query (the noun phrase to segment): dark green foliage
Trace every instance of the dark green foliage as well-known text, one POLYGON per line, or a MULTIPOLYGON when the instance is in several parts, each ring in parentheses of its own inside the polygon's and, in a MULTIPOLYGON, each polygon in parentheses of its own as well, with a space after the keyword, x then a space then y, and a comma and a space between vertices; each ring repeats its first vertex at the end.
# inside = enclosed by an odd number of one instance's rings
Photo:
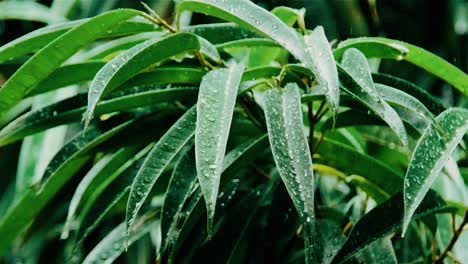
MULTIPOLYGON (((0 263, 308 263, 467 263, 465 225, 468 221, 467 150, 468 114, 467 110, 468 76, 460 67, 464 63, 447 60, 418 46, 390 38, 368 37, 389 31, 386 9, 395 6, 374 1, 333 1, 155 0, 140 5, 133 1, 54 0, 50 6, 44 1, 5 1, 0 3, 0 19, 7 21, 0 49, 0 209, 0 263), (11 23, 21 23, 23 37, 10 32, 11 23), (408 69, 419 74, 408 76, 408 69)), ((468 6, 461 0, 448 1, 455 31, 450 37, 466 36, 468 6)), ((461 54, 467 52, 451 42, 461 54)))

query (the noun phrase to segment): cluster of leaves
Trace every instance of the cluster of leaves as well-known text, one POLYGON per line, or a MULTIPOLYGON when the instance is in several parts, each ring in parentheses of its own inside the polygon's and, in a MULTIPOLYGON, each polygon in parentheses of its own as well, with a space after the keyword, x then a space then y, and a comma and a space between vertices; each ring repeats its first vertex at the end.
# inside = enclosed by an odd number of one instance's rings
POLYGON ((224 263, 264 262, 349 263, 393 263, 410 260, 442 262, 460 256, 453 249, 468 219, 465 201, 467 189, 457 164, 467 160, 464 138, 468 129, 468 109, 446 108, 440 101, 417 86, 397 77, 372 71, 367 58, 405 61, 423 69, 453 86, 462 97, 468 95, 468 75, 429 51, 401 41, 371 37, 345 40, 333 49, 320 26, 312 30, 305 28, 304 11, 280 6, 269 12, 247 0, 184 0, 177 3, 174 27, 151 10, 119 9, 81 20, 55 23, 59 18, 46 16, 49 26, 36 30, 0 47, 0 63, 8 66, 11 72, 0 90, 0 145, 5 147, 22 140, 17 177, 0 202, 0 252, 6 261, 22 258, 35 262, 48 253, 47 242, 61 234, 61 257, 67 261, 90 263, 112 263, 128 248, 130 257, 146 262, 156 258, 164 262, 193 262, 207 260, 224 263), (182 23, 187 12, 202 13, 228 22, 194 25, 182 23), (448 197, 447 189, 458 192, 460 197, 448 197), (437 192, 429 189, 438 180, 437 192), (408 242, 413 245, 410 252, 406 252, 408 242))

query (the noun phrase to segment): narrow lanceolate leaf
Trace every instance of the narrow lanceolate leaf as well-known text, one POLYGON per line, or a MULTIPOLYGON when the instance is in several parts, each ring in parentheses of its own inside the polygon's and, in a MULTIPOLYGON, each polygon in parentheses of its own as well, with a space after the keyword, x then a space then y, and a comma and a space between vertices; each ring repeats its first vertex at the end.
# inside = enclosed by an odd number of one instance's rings
POLYGON ((402 121, 396 112, 382 97, 379 92, 375 87, 367 60, 359 50, 353 48, 346 51, 343 57, 342 66, 342 81, 345 88, 355 99, 360 101, 367 106, 388 124, 393 131, 397 134, 404 146, 408 146, 408 143, 406 131, 402 121), (349 75, 352 80, 349 80, 349 75))
POLYGON ((28 97, 55 90, 59 88, 66 87, 73 84, 79 84, 92 79, 99 70, 100 68, 104 66, 104 62, 94 61, 87 62, 82 62, 63 66, 57 69, 52 73, 46 79, 41 82, 25 96, 28 97))
MULTIPOLYGON (((91 19, 82 19, 53 25, 38 29, 12 41, 0 47, 0 63, 17 58, 30 53, 33 53, 41 49, 71 29, 76 27, 90 20, 91 19)), ((153 31, 156 29, 154 25, 146 22, 128 20, 130 21, 125 21, 113 26, 111 30, 103 31, 97 38, 109 38, 144 32, 153 31)))
POLYGON ((5 1, 0 3, 0 20, 10 20, 8 19, 34 21, 46 23, 53 22, 61 19, 59 16, 52 12, 50 10, 47 6, 31 1, 5 1))
POLYGON ((3 254, 13 242, 27 227, 33 220, 47 205, 63 187, 64 185, 68 183, 75 174, 92 157, 88 154, 93 148, 98 146, 111 138, 129 125, 131 121, 115 127, 108 131, 103 131, 97 128, 92 128, 85 133, 80 133, 66 145, 56 154, 46 170, 43 177, 48 179, 42 184, 40 192, 32 188, 23 195, 10 209, 5 216, 3 216, 0 222, 0 232, 2 235, 0 242, 0 254, 3 254))
POLYGON ((368 57, 386 58, 407 61, 431 73, 452 85, 465 95, 468 95, 468 75, 453 65, 436 55, 426 50, 404 42, 390 39, 375 37, 365 37, 361 38, 351 39, 341 42, 335 52, 335 57, 340 58, 346 49, 353 48, 357 48, 368 57))
POLYGON ((84 200, 88 199, 92 196, 96 196, 125 169, 130 165, 124 166, 129 160, 129 164, 133 163, 132 157, 138 152, 138 146, 128 146, 120 149, 115 153, 107 155, 97 162, 93 167, 83 178, 77 187, 70 202, 67 216, 62 233, 62 238, 67 238, 72 224, 75 219, 75 215, 82 204, 84 200))
POLYGON ((243 72, 243 66, 238 65, 234 65, 226 69, 214 70, 205 75, 201 83, 197 106, 197 121, 195 137, 195 146, 196 164, 200 185, 206 204, 208 216, 208 234, 211 235, 214 215, 216 206, 216 202, 225 152, 236 99, 243 72))
POLYGON ((128 199, 128 195, 130 191, 131 185, 138 171, 143 163, 145 156, 153 146, 153 144, 151 144, 134 156, 134 163, 123 172, 120 176, 104 189, 105 190, 92 201, 88 200, 83 207, 83 209, 80 213, 78 218, 79 226, 76 232, 76 241, 75 245, 79 246, 99 225, 108 215, 117 204, 125 204, 128 199))
POLYGON ((312 162, 307 141, 303 131, 302 112, 299 90, 296 84, 288 84, 283 91, 277 88, 267 91, 265 101, 265 113, 271 149, 281 177, 296 208, 304 226, 304 232, 306 256, 307 263, 314 263, 313 242, 315 218, 314 209, 314 178, 312 170, 312 162))
MULTIPOLYGON (((356 254, 370 245, 377 240, 385 237, 401 228, 403 221, 403 194, 399 192, 386 201, 380 204, 365 215, 355 224, 343 246, 336 255, 331 263, 334 264, 344 263, 356 254)), ((454 209, 448 206, 440 196, 435 191, 430 191, 415 214, 415 218, 420 218, 424 216, 437 213, 454 211, 454 209)))
POLYGON ((94 248, 86 257, 82 263, 85 264, 99 263, 108 264, 114 263, 115 260, 125 251, 127 244, 130 245, 132 244, 143 236, 159 226, 159 221, 151 221, 151 220, 134 227, 127 241, 126 232, 126 226, 124 222, 120 224, 105 237, 94 248))
POLYGON ((86 59, 106 59, 106 56, 112 55, 117 52, 128 49, 149 39, 161 38, 166 35, 166 33, 160 32, 147 32, 143 33, 132 35, 120 38, 104 43, 101 45, 97 46, 81 55, 86 59))
MULTIPOLYGON (((193 192, 195 187, 199 193, 197 186, 198 181, 196 168, 194 151, 190 150, 180 158, 173 172, 168 188, 162 210, 161 227, 162 238, 161 249, 163 252, 166 247, 173 246, 177 241, 180 233, 178 229, 178 224, 183 214, 183 209, 193 192)), ((223 166, 223 173, 229 169, 233 169, 233 165, 248 162, 255 158, 261 150, 267 146, 267 135, 263 134, 238 146, 227 154, 224 159, 223 166)), ((193 213, 189 210, 189 214, 193 213)))
MULTIPOLYGON (((325 52, 321 56, 317 57, 313 53, 313 57, 307 50, 304 39, 277 17, 264 9, 247 0, 226 1, 208 0, 184 0, 178 6, 179 12, 184 10, 202 13, 220 18, 240 25, 272 39, 291 53, 295 57, 313 70, 320 85, 328 88, 326 95, 329 104, 332 110, 336 111, 339 101, 338 87, 334 87, 336 78, 329 73, 325 76, 322 75, 322 69, 329 69, 329 51, 324 49, 329 49, 329 43, 325 47, 319 44, 315 45, 325 52), (324 61, 327 61, 327 66, 321 67, 320 72, 318 68, 324 61)), ((310 40, 314 40, 325 37, 320 30, 313 33, 310 40)))
MULTIPOLYGON (((12 143, 27 136, 44 130, 50 128, 64 124, 78 122, 81 118, 86 109, 86 94, 80 94, 76 96, 26 114, 18 118, 5 127, 0 132, 0 146, 12 143)), ((162 89, 158 89, 154 90, 145 88, 140 89, 139 88, 127 91, 119 96, 116 96, 103 101, 97 105, 95 113, 100 114, 123 111, 134 108, 154 105, 158 103, 184 99, 196 98, 198 89, 193 87, 162 89)))
POLYGON ((417 86, 416 85, 405 80, 400 78, 395 77, 391 75, 379 73, 373 73, 372 75, 374 82, 386 85, 400 90, 416 98, 428 108, 433 114, 438 115, 446 109, 445 107, 438 97, 432 95, 422 88, 417 86))
POLYGON ((429 126, 419 140, 415 148, 405 177, 404 192, 405 215, 404 226, 404 232, 408 228, 411 218, 443 167, 452 154, 456 147, 468 131, 468 110, 459 108, 452 108, 445 111, 436 117, 436 124, 429 126))
POLYGON ((307 51, 313 59, 314 67, 313 71, 318 82, 322 87, 333 111, 339 107, 339 93, 340 95, 338 76, 336 65, 330 45, 325 35, 323 27, 319 26, 313 30, 311 34, 305 36, 305 42, 307 46, 307 51))
POLYGON ((402 120, 406 121, 414 127, 418 129, 419 128, 423 130, 432 122, 434 121, 434 116, 419 100, 408 94, 392 87, 381 84, 376 83, 375 85, 384 100, 392 105, 398 113, 402 120))
POLYGON ((323 161, 320 161, 348 174, 354 174, 359 175, 365 178, 370 182, 376 185, 388 194, 392 195, 400 190, 403 182, 403 176, 401 175, 390 166, 368 155, 361 153, 355 149, 336 141, 324 138, 317 149, 317 153, 323 161))
POLYGON ((105 65, 96 75, 91 85, 88 96, 88 107, 86 117, 86 125, 92 119, 95 108, 100 99, 109 92, 149 66, 162 61, 169 59, 174 56, 195 51, 199 51, 211 59, 216 61, 219 60, 219 55, 215 47, 205 40, 191 33, 179 33, 161 39, 157 38, 146 41, 136 46, 131 49, 120 54, 105 65))
POLYGON ((29 60, 12 76, 7 81, 0 90, 0 116, 16 104, 40 82, 44 79, 81 48, 92 42, 101 34, 121 22, 127 20, 140 14, 139 10, 121 9, 119 10, 111 11, 98 16, 91 19, 70 30, 53 41, 43 48, 29 60))
POLYGON ((182 149, 193 136, 195 132, 196 113, 196 109, 193 107, 184 114, 161 138, 156 144, 148 155, 145 161, 139 171, 132 185, 127 205, 126 219, 127 225, 127 231, 129 232, 138 214, 138 213, 156 181, 181 149, 182 149))

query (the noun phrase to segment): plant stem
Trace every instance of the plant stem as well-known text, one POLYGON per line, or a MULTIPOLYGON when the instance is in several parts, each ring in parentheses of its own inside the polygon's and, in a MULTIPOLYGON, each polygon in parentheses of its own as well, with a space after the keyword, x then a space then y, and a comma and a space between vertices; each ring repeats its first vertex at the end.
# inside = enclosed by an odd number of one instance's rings
POLYGON ((170 25, 153 10, 146 4, 147 3, 142 2, 141 3, 146 10, 151 14, 149 15, 148 15, 145 13, 143 13, 145 18, 162 27, 167 29, 168 30, 172 33, 176 33, 178 31, 170 25))
POLYGON ((456 242, 462 233, 465 225, 468 224, 468 209, 465 213, 464 218, 461 224, 457 229, 454 234, 448 246, 435 262, 435 264, 442 264, 444 259, 450 252, 453 248, 456 242))

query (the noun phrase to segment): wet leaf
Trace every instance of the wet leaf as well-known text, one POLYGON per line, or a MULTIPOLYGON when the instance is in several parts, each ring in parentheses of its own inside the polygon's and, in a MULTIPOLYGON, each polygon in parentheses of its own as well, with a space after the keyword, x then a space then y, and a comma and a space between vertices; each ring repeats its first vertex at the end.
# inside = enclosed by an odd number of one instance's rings
POLYGON ((404 189, 405 199, 404 201, 405 207, 404 234, 407 229, 413 215, 443 167, 450 157, 457 146, 468 131, 468 110, 459 108, 450 108, 436 117, 436 121, 437 127, 434 125, 429 126, 419 140, 414 150, 405 178, 404 189))
POLYGON ((39 3, 34 2, 30 1, 5 1, 0 3, 0 20, 11 20, 9 19, 20 20, 35 21, 44 23, 48 23, 60 20, 62 19, 54 13, 46 6, 39 3))
POLYGON ((62 238, 67 238, 72 224, 75 220, 76 213, 82 206, 84 200, 89 199, 93 196, 97 196, 111 182, 135 161, 131 158, 138 152, 138 146, 128 146, 117 150, 114 154, 109 154, 100 159, 88 172, 79 183, 75 191, 68 207, 68 212, 62 233, 62 238))
MULTIPOLYGON (((344 244, 331 263, 344 263, 356 254, 367 247, 373 242, 381 238, 385 237, 401 228, 403 221, 403 193, 399 192, 383 203, 378 205, 359 220, 354 226, 344 244)), ((449 212, 453 209, 448 207, 444 201, 437 193, 430 191, 416 212, 415 218, 419 218, 436 213, 449 212)))
POLYGON ((139 11, 128 9, 120 9, 102 14, 91 19, 79 25, 68 31, 48 44, 32 57, 18 70, 7 80, 0 91, 0 116, 5 115, 3 114, 16 104, 39 83, 45 79, 64 62, 81 48, 87 45, 93 41, 100 35, 119 23, 139 15, 139 11))
POLYGON ((98 129, 90 128, 87 133, 80 133, 55 155, 46 170, 43 177, 45 179, 39 191, 34 188, 30 189, 22 195, 10 209, 5 216, 2 217, 0 224, 0 232, 2 235, 0 242, 0 253, 5 252, 11 244, 14 239, 24 231, 30 223, 48 204, 55 196, 85 163, 90 160, 89 151, 108 140, 113 136, 118 133, 131 124, 131 120, 118 126, 106 132, 98 129))
POLYGON ((196 111, 195 107, 192 107, 163 135, 150 152, 144 162, 133 182, 127 205, 126 219, 127 227, 127 232, 130 232, 139 211, 155 183, 159 177, 179 152, 195 134, 196 111))
POLYGON ((214 70, 205 75, 201 83, 199 95, 197 103, 197 123, 195 135, 195 150, 197 171, 201 189, 206 203, 208 218, 208 235, 210 236, 212 232, 212 225, 216 206, 216 202, 224 158, 237 94, 244 68, 240 65, 234 65, 226 69, 214 70))
POLYGON ((303 224, 306 255, 306 263, 314 263, 314 227, 315 223, 314 202, 314 178, 312 168, 312 162, 307 141, 303 131, 302 115, 302 111, 299 90, 298 86, 294 84, 288 84, 282 92, 279 88, 272 89, 266 92, 265 105, 265 113, 270 143, 277 168, 303 224))
MULTIPOLYGON (((0 47, 0 63, 2 63, 22 56, 27 54, 36 52, 71 29, 90 20, 91 19, 84 19, 56 24, 41 28, 16 39, 0 47)), ((97 38, 110 38, 143 32, 154 31, 155 29, 154 25, 146 22, 147 21, 134 21, 130 20, 121 22, 113 26, 111 30, 103 31, 97 38)))
POLYGON ((131 230, 129 237, 127 237, 126 227, 126 223, 124 222, 119 225, 114 229, 96 245, 90 253, 85 258, 82 263, 90 264, 95 263, 103 263, 110 264, 114 262, 125 250, 127 245, 131 245, 132 244, 143 236, 149 233, 152 229, 159 228, 159 221, 155 220, 150 220, 140 224, 131 230))
POLYGON ((390 39, 375 37, 362 37, 364 38, 349 39, 340 43, 338 47, 334 52, 336 58, 340 58, 347 49, 352 48, 357 48, 368 57, 386 58, 407 61, 431 73, 452 85, 465 95, 468 95, 468 75, 461 70, 446 61, 440 57, 422 48, 401 41, 390 39))
POLYGON ((341 79, 346 91, 350 93, 357 100, 361 102, 367 106, 388 124, 393 131, 397 134, 404 146, 408 145, 407 135, 403 123, 398 115, 392 107, 386 103, 374 85, 368 63, 364 55, 356 49, 352 48, 346 51, 343 57, 342 66, 342 70, 340 67, 341 79))
MULTIPOLYGON (((339 99, 338 87, 334 84, 335 77, 327 71, 325 72, 317 68, 323 61, 327 61, 326 69, 330 69, 329 64, 333 62, 328 59, 328 46, 317 45, 322 50, 326 51, 319 56, 313 52, 307 51, 307 46, 302 37, 277 17, 262 8, 247 0, 224 1, 210 0, 184 0, 178 4, 177 8, 179 12, 186 11, 198 12, 217 17, 238 24, 262 35, 270 38, 286 49, 295 57, 302 62, 314 72, 320 85, 328 88, 326 94, 329 105, 334 112, 338 109, 339 99), (322 73, 328 74, 323 77, 322 73), (330 79, 332 75, 334 79, 330 79)), ((319 38, 323 40, 324 35, 319 29, 312 33, 308 45, 315 45, 312 43, 317 43, 319 38)))
POLYGON ((219 55, 215 47, 205 40, 193 34, 187 33, 178 33, 161 39, 157 38, 146 41, 120 54, 109 62, 98 72, 94 78, 88 93, 88 105, 85 122, 85 127, 93 117, 96 106, 100 99, 114 89, 149 66, 168 59, 174 56, 187 53, 198 51, 215 61, 219 60, 219 55))
MULTIPOLYGON (((80 121, 83 113, 86 111, 86 94, 81 94, 26 114, 16 119, 0 131, 0 145, 6 145, 21 139, 27 136, 44 130, 56 126, 80 121)), ((137 89, 130 90, 122 94, 118 94, 99 103, 96 108, 95 113, 99 115, 109 113, 123 111, 139 107, 149 106, 161 102, 166 102, 176 99, 178 100, 191 98, 195 98, 199 89, 191 87, 164 89, 148 89, 137 87, 137 89)))
POLYGON ((315 77, 318 83, 323 89, 325 95, 330 104, 331 110, 336 111, 339 105, 340 94, 337 69, 331 48, 325 34, 323 27, 317 26, 310 34, 304 37, 307 48, 307 51, 313 59, 313 65, 312 72, 315 73, 315 77))

